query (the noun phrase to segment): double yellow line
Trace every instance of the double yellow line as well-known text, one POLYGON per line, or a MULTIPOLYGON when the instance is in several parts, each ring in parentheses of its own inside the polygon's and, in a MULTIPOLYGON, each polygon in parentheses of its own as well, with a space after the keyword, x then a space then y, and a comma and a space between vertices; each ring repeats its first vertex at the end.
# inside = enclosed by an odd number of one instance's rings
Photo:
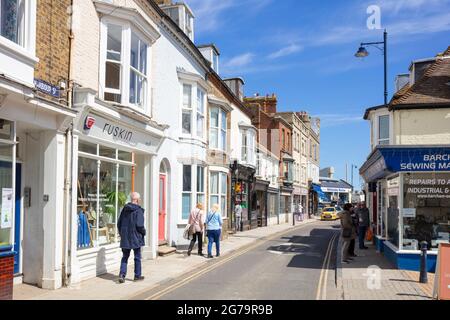
POLYGON ((326 300, 327 291, 328 277, 329 268, 331 260, 331 256, 333 251, 334 244, 339 234, 340 233, 336 232, 335 233, 331 239, 328 246, 323 263, 321 272, 317 291, 316 300, 326 300))
MULTIPOLYGON (((258 241, 259 239, 254 243, 250 244, 246 247, 239 251, 205 268, 203 268, 189 276, 166 288, 144 299, 145 300, 157 300, 190 282, 204 274, 217 268, 238 257, 258 247, 263 243, 274 239, 292 231, 302 229, 312 223, 307 223, 307 224, 294 228, 282 231, 264 239, 263 241, 258 241)), ((136 297, 137 295, 133 296, 136 297)))

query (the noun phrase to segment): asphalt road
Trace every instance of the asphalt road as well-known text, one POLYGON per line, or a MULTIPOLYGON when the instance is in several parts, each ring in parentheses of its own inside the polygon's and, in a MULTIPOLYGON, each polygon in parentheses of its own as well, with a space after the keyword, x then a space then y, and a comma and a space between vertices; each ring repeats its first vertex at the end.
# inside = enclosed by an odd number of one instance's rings
POLYGON ((177 281, 183 281, 183 277, 174 280, 166 287, 162 286, 151 294, 147 298, 167 300, 294 300, 335 299, 337 294, 334 283, 335 279, 335 261, 337 241, 332 241, 336 237, 338 230, 338 224, 334 222, 322 222, 318 221, 290 231, 280 236, 263 240, 246 252, 230 260, 225 257, 219 258, 216 266, 199 275, 194 277, 188 282, 177 285, 177 281), (163 292, 158 295, 154 292, 163 292))

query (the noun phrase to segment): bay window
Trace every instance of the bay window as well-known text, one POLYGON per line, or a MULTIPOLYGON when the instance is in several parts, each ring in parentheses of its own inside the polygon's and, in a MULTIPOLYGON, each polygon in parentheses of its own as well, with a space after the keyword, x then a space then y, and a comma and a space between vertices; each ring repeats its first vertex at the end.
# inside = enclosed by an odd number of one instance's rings
POLYGON ((210 174, 210 195, 209 208, 211 209, 214 204, 218 204, 220 208, 222 216, 225 217, 227 216, 227 174, 222 172, 216 172, 212 171, 210 174))
POLYGON ((104 100, 134 107, 146 111, 147 97, 148 92, 147 88, 148 78, 148 46, 137 33, 128 24, 112 23, 106 22, 103 26, 103 34, 105 38, 103 44, 104 51, 103 56, 104 61, 103 65, 104 71, 102 72, 103 96, 104 100))
POLYGON ((5 38, 19 45, 24 46, 24 32, 25 4, 25 0, 0 0, 0 35, 5 38))
POLYGON ((225 111, 218 107, 212 107, 210 110, 210 148, 214 149, 218 149, 226 152, 227 119, 227 115, 225 111))
POLYGON ((183 169, 182 184, 183 188, 182 193, 182 220, 187 220, 193 207, 199 203, 204 204, 205 200, 205 168, 200 166, 194 165, 183 165, 183 169))
POLYGON ((188 134, 189 136, 192 132, 192 86, 190 85, 185 85, 187 84, 183 85, 183 100, 182 121, 182 130, 183 134, 188 134))

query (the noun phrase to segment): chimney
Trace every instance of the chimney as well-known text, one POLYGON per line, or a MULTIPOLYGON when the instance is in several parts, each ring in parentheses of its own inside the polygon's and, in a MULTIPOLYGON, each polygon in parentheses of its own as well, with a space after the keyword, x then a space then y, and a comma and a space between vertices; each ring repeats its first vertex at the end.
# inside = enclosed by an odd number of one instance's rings
POLYGON ((230 79, 225 79, 223 80, 233 93, 238 97, 240 101, 243 101, 244 97, 244 87, 245 83, 243 79, 241 78, 228 78, 230 79))
POLYGON ((410 74, 409 81, 411 86, 421 79, 428 68, 428 67, 436 61, 436 58, 427 58, 429 59, 425 59, 417 60, 412 62, 410 68, 410 74))
POLYGON ((172 3, 172 1, 170 0, 155 0, 155 2, 159 5, 171 5, 172 3))
POLYGON ((395 81, 395 93, 396 93, 400 90, 407 84, 410 82, 410 74, 399 74, 401 75, 397 75, 395 81))

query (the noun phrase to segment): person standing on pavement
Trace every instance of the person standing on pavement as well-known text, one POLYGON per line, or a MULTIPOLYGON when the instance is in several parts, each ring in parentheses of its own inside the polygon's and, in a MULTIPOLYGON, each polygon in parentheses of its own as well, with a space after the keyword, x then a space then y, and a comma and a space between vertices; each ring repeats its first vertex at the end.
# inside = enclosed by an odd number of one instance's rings
POLYGON ((354 236, 351 240, 349 246, 349 256, 352 258, 358 256, 355 254, 355 250, 356 238, 358 234, 358 217, 354 209, 353 204, 350 210, 352 223, 352 229, 354 236))
POLYGON ((193 237, 190 244, 187 254, 190 256, 196 242, 198 239, 198 255, 203 256, 202 249, 203 251, 203 233, 205 221, 203 210, 203 204, 197 204, 196 209, 192 210, 190 214, 188 223, 192 226, 194 230, 193 237))
POLYGON ((368 227, 369 229, 370 223, 370 214, 365 202, 360 202, 356 211, 356 214, 358 218, 358 225, 359 249, 364 250, 369 248, 365 246, 365 238, 368 227))
POLYGON ((139 205, 140 199, 140 194, 134 191, 131 195, 131 202, 126 205, 122 210, 117 225, 121 239, 120 246, 123 253, 120 270, 119 279, 119 283, 124 283, 127 272, 127 263, 132 249, 134 253, 135 273, 134 281, 139 281, 143 280, 141 262, 141 247, 145 246, 144 238, 146 234, 146 230, 144 226, 144 209, 139 205))
POLYGON ((243 212, 242 207, 240 202, 239 200, 236 204, 235 208, 236 226, 236 231, 242 231, 241 228, 242 210, 243 212))
POLYGON ((351 214, 352 205, 348 203, 344 205, 344 211, 338 213, 338 217, 340 220, 342 233, 341 234, 342 239, 343 243, 342 250, 342 263, 349 263, 350 260, 354 260, 349 256, 349 247, 352 239, 356 238, 355 229, 354 230, 351 214))
POLYGON ((214 204, 211 211, 208 214, 206 218, 206 226, 208 241, 208 258, 213 258, 212 253, 212 246, 214 242, 216 246, 216 257, 220 257, 220 241, 221 233, 223 222, 221 214, 219 210, 219 204, 214 204))

